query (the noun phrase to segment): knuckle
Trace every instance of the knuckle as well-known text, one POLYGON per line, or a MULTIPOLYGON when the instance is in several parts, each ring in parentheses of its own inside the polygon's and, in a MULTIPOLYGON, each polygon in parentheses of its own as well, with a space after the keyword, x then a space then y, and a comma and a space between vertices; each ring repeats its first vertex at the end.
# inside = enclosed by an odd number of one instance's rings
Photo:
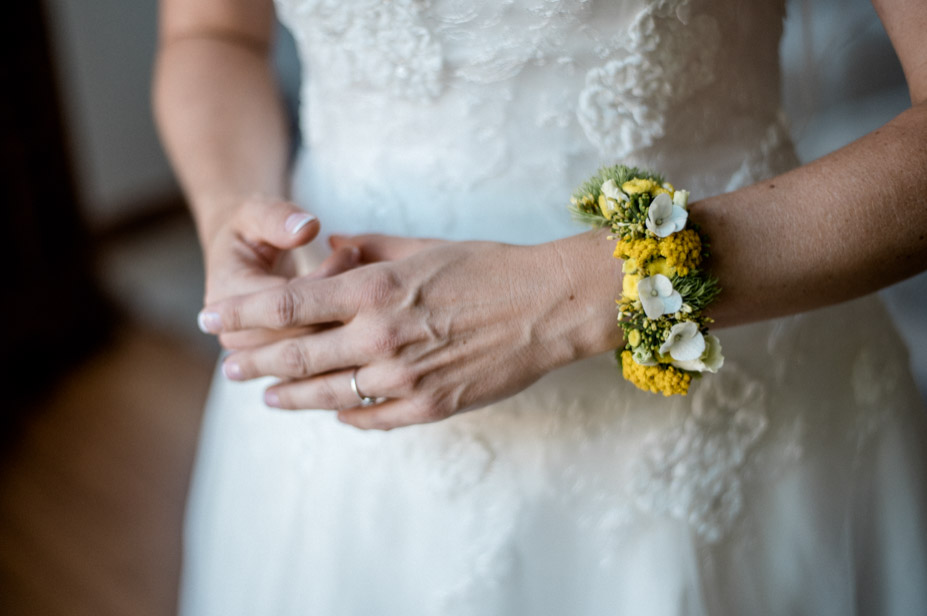
POLYGON ((362 301, 368 305, 375 307, 381 307, 387 305, 402 285, 398 275, 394 272, 386 268, 376 268, 369 276, 362 286, 362 301))
POLYGON ((295 290, 289 285, 284 285, 273 299, 271 309, 271 318, 274 325, 279 328, 287 328, 297 325, 298 313, 298 299, 295 290))
POLYGON ((376 327, 367 342, 368 346, 367 350, 371 355, 381 357, 385 356, 390 357, 395 356, 402 347, 403 343, 402 337, 397 327, 387 324, 383 324, 376 327))
POLYGON ((400 392, 412 392, 416 390, 421 379, 421 377, 417 370, 410 367, 402 367, 394 371, 392 377, 392 381, 390 389, 400 392))
POLYGON ((338 410, 344 407, 338 395, 329 379, 322 379, 319 384, 318 392, 318 400, 320 408, 328 410, 338 410))
POLYGON ((224 329, 230 330, 232 332, 237 332, 243 330, 242 322, 241 307, 238 301, 231 302, 222 318, 222 320, 225 325, 224 329))
POLYGON ((287 376, 295 376, 299 377, 309 375, 310 371, 310 366, 308 358, 305 351, 302 346, 298 341, 287 341, 281 349, 281 359, 287 376))
POLYGON ((424 398, 417 406, 416 416, 420 421, 425 423, 436 422, 447 418, 450 414, 445 409, 443 404, 439 401, 429 398, 424 398))

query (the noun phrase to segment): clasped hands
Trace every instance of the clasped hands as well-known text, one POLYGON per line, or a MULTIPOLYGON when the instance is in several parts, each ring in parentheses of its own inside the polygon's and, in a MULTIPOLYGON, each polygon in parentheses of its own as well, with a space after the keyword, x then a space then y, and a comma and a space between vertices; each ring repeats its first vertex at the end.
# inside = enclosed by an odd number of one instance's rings
POLYGON ((246 204, 207 245, 207 304, 198 317, 202 330, 215 334, 232 353, 224 360, 223 370, 228 379, 243 380, 272 376, 280 380, 265 391, 265 404, 282 409, 315 409, 337 411, 339 420, 360 428, 386 429, 443 419, 459 412, 480 407, 521 391, 551 369, 575 358, 575 351, 564 331, 564 296, 572 293, 553 284, 558 255, 535 247, 483 242, 452 242, 371 235, 329 238, 334 252, 317 270, 303 277, 272 273, 287 251, 312 241, 319 232, 319 222, 286 202, 246 204), (376 404, 362 405, 363 397, 376 399, 376 404))

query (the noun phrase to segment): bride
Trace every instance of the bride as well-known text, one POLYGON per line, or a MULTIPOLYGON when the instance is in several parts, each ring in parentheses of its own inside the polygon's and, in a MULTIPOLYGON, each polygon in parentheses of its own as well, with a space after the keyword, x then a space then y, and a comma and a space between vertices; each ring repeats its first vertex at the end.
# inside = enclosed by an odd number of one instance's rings
POLYGON ((156 81, 156 111, 166 144, 194 211, 207 262, 206 305, 199 322, 228 348, 209 403, 188 515, 183 614, 916 614, 927 606, 927 500, 924 417, 906 367, 904 345, 871 292, 927 268, 927 48, 921 42, 927 5, 896 0, 874 2, 906 72, 913 106, 883 128, 814 163, 798 167, 779 106, 778 46, 784 9, 781 0, 280 0, 275 9, 297 38, 305 72, 301 117, 303 146, 291 168, 286 127, 267 59, 275 8, 269 0, 162 0, 162 32, 156 81), (724 291, 711 308, 727 360, 722 370, 695 383, 687 397, 654 397, 621 380, 610 351, 624 344, 614 316, 623 273, 604 231, 582 232, 565 209, 574 187, 600 167, 617 162, 653 169, 692 193, 690 215, 711 240, 711 269, 724 291))

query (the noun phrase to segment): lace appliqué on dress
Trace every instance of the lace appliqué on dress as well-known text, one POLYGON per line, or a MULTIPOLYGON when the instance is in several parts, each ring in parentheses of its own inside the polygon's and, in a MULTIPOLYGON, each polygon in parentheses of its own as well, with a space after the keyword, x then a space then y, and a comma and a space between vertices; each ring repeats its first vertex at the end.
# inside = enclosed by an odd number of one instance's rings
POLYGON ((783 112, 780 112, 775 120, 767 129, 761 140, 731 177, 724 191, 733 191, 762 180, 770 178, 783 170, 796 167, 799 163, 789 134, 788 121, 783 112))
POLYGON ((330 70, 328 75, 339 76, 343 83, 369 87, 379 91, 386 91, 399 98, 414 99, 438 97, 442 90, 443 57, 440 44, 425 26, 422 13, 430 7, 430 0, 393 0, 386 2, 375 0, 344 2, 340 0, 305 0, 290 9, 292 16, 311 12, 306 33, 313 51, 330 70))
POLYGON ((431 588, 424 613, 445 616, 485 613, 482 604, 503 589, 514 564, 512 540, 516 530, 519 510, 518 499, 505 487, 511 484, 507 462, 498 460, 490 442, 475 430, 449 425, 426 426, 427 438, 414 434, 398 448, 402 450, 403 464, 418 469, 416 476, 422 480, 421 487, 431 495, 431 506, 441 511, 454 510, 445 519, 455 518, 453 528, 444 528, 442 533, 449 537, 460 535, 457 546, 465 546, 447 557, 457 571, 451 586, 431 588))
POLYGON ((577 117, 589 140, 596 145, 603 155, 621 158, 651 145, 665 134, 665 127, 671 110, 700 90, 711 84, 715 76, 713 67, 719 46, 720 34, 717 22, 713 17, 702 15, 690 17, 689 0, 664 0, 650 5, 632 22, 623 41, 624 54, 587 73, 585 86, 580 93, 577 117))
POLYGON ((702 382, 694 392, 690 412, 683 421, 658 436, 640 460, 632 487, 638 507, 650 513, 668 515, 688 523, 693 530, 708 543, 714 543, 723 538, 743 508, 742 474, 750 452, 767 430, 768 422, 765 389, 760 382, 750 378, 734 365, 726 365, 723 371, 702 382))
POLYGON ((901 384, 904 369, 897 361, 888 361, 877 351, 866 345, 859 352, 852 366, 852 385, 853 397, 858 407, 856 415, 855 429, 851 433, 854 443, 857 462, 867 444, 890 417, 890 409, 894 409, 893 396, 901 384))

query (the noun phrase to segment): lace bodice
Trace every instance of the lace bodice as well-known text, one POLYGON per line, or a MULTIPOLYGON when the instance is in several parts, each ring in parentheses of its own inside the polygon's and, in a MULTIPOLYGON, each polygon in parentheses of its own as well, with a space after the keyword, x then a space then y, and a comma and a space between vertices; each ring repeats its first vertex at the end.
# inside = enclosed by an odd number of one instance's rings
POLYGON ((576 231, 562 211, 571 188, 599 165, 621 161, 659 168, 699 196, 750 183, 795 163, 779 112, 778 47, 783 7, 780 1, 766 0, 744 13, 737 2, 678 0, 279 0, 280 13, 295 35, 304 63, 305 83, 302 98, 302 126, 313 171, 312 187, 315 199, 351 203, 351 214, 337 221, 355 229, 358 212, 366 213, 372 225, 398 232, 538 241, 576 231), (418 209, 438 199, 443 211, 422 216, 418 209))

